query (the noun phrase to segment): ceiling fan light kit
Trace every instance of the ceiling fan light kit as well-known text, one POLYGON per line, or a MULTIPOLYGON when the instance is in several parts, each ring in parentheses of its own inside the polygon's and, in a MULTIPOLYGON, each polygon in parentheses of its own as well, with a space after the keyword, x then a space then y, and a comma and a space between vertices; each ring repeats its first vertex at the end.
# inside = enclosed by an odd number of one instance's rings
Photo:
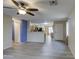
POLYGON ((24 15, 26 14, 26 11, 21 9, 18 9, 18 13, 24 15))

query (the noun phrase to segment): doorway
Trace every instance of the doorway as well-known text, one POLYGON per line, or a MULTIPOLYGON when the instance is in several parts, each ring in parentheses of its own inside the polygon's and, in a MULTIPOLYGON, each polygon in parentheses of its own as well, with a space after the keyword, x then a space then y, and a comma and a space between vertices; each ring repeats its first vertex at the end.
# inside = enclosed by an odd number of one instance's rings
POLYGON ((47 26, 46 29, 46 42, 52 42, 53 38, 53 33, 54 35, 53 30, 53 26, 47 26))

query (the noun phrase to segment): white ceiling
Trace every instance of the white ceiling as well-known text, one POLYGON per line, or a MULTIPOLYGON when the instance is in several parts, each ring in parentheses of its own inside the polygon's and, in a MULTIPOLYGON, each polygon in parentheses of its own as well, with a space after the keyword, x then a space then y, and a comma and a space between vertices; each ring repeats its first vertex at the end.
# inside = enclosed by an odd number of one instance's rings
MULTIPOLYGON (((43 22, 47 21, 60 20, 65 20, 63 19, 68 17, 70 12, 74 6, 75 4, 75 0, 58 0, 58 5, 54 6, 50 6, 49 1, 52 1, 50 0, 22 0, 29 3, 30 3, 31 6, 34 7, 38 8, 40 10, 37 12, 32 12, 35 13, 35 16, 31 16, 27 14, 25 15, 17 15, 16 12, 17 14, 17 9, 7 9, 5 8, 3 9, 4 13, 5 14, 9 15, 13 17, 15 17, 19 19, 32 20, 32 22, 43 22)), ((15 7, 16 8, 16 6, 10 1, 12 0, 3 0, 3 4, 4 6, 15 7)))

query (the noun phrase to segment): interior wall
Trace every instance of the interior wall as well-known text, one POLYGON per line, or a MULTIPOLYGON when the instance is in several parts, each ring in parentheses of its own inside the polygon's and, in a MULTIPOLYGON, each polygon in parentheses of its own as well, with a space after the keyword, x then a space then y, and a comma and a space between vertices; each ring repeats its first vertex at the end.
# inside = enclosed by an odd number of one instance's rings
POLYGON ((66 38, 66 21, 54 21, 53 31, 54 33, 54 39, 57 40, 65 40, 66 38))
POLYGON ((27 32, 30 32, 30 22, 31 21, 27 20, 27 32))
POLYGON ((3 14, 3 49, 4 49, 8 48, 12 46, 12 18, 10 16, 3 14))
POLYGON ((69 32, 68 45, 74 57, 75 55, 75 11, 72 11, 72 12, 68 21, 69 27, 68 25, 69 29, 68 27, 69 31, 67 32, 69 32))
POLYGON ((44 41, 44 33, 42 32, 30 32, 26 35, 29 36, 27 38, 27 42, 38 42, 43 43, 44 41))

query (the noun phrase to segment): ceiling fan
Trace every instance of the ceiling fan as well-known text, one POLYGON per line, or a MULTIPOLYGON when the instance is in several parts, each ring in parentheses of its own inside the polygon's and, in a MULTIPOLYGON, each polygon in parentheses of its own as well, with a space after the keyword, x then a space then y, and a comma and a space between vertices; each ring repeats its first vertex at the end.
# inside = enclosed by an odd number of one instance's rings
MULTIPOLYGON (((18 12, 17 10, 17 15, 21 14, 25 15, 26 13, 32 16, 34 16, 36 15, 31 12, 33 11, 40 11, 36 8, 30 8, 28 3, 23 2, 25 1, 20 1, 10 0, 16 5, 18 12)), ((13 9, 15 8, 9 7, 5 7, 5 6, 3 8, 13 9)))

